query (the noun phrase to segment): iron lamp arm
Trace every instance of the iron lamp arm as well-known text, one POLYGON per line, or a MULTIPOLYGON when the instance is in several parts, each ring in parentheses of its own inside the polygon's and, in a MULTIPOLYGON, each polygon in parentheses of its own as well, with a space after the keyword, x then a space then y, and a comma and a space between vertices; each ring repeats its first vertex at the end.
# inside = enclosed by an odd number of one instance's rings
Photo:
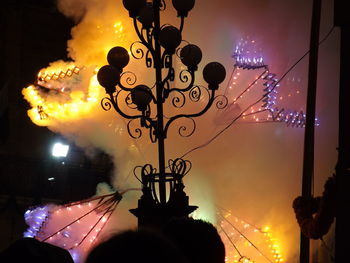
POLYGON ((201 116, 202 115, 207 112, 212 105, 216 97, 215 96, 215 90, 211 90, 211 92, 209 100, 207 104, 202 110, 197 113, 189 114, 181 114, 174 116, 169 119, 165 125, 164 129, 164 133, 167 134, 169 128, 172 123, 176 120, 180 118, 189 118, 189 119, 201 116))
POLYGON ((135 18, 134 16, 133 21, 133 25, 136 33, 140 41, 140 43, 144 45, 151 54, 153 59, 154 59, 154 51, 155 53, 152 43, 152 38, 151 36, 152 34, 153 33, 148 30, 147 31, 147 41, 141 32, 138 25, 136 16, 135 18))
POLYGON ((190 90, 194 87, 195 78, 195 74, 194 71, 190 70, 184 70, 180 72, 180 77, 179 77, 182 82, 185 83, 188 81, 188 77, 184 75, 183 74, 187 72, 189 73, 191 78, 190 82, 186 88, 173 88, 169 89, 168 93, 170 94, 170 93, 175 91, 180 92, 186 92, 190 90))
POLYGON ((180 19, 180 25, 179 29, 181 33, 182 33, 184 25, 185 18, 183 17, 185 16, 181 16, 180 19))
POLYGON ((122 111, 119 106, 118 104, 118 100, 117 99, 122 90, 118 90, 115 96, 113 93, 108 93, 109 97, 106 97, 102 99, 101 104, 102 108, 107 111, 111 109, 112 106, 121 116, 127 119, 144 119, 148 121, 149 123, 153 123, 153 120, 149 117, 142 115, 129 115, 122 111))

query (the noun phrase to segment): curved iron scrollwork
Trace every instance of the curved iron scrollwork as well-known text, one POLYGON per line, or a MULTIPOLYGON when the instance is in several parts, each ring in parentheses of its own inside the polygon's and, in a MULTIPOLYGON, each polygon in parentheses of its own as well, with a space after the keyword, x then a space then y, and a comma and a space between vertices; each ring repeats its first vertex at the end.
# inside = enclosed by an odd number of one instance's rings
POLYGON ((144 45, 141 41, 136 41, 132 43, 130 47, 130 52, 133 58, 137 59, 141 59, 143 58, 145 53, 144 54, 144 50, 140 47, 134 47, 137 45, 141 45, 145 46, 144 45))
MULTIPOLYGON (((134 111, 138 111, 138 106, 134 102, 132 98, 132 93, 128 91, 120 90, 115 93, 117 95, 110 94, 109 93, 110 97, 104 97, 101 101, 101 106, 105 111, 109 111, 113 107, 119 114, 125 118, 129 119, 127 125, 127 129, 128 133, 133 139, 137 139, 141 137, 143 133, 142 128, 149 129, 149 133, 151 142, 154 143, 157 141, 157 129, 156 121, 150 117, 151 111, 149 104, 143 112, 142 110, 141 115, 129 115, 124 112, 120 109, 119 104, 122 100, 118 98, 123 91, 126 94, 124 98, 125 105, 134 111), (139 125, 135 122, 139 118, 139 125), (135 127, 131 126, 134 125, 135 127)), ((154 100, 153 96, 151 99, 154 100)))
POLYGON ((162 65, 166 68, 173 68, 173 63, 172 56, 167 53, 164 52, 162 56, 162 65))
MULTIPOLYGON (((184 176, 188 174, 192 167, 192 163, 188 160, 184 160, 179 158, 172 160, 173 159, 168 160, 168 170, 170 171, 165 174, 166 178, 165 182, 169 185, 170 192, 169 201, 172 197, 172 195, 182 193, 184 188, 183 181, 184 176)), ((161 175, 157 171, 151 164, 146 164, 142 166, 136 166, 133 171, 135 177, 141 182, 143 187, 142 190, 145 196, 150 195, 152 200, 155 200, 155 203, 159 203, 159 199, 158 194, 156 188, 156 183, 158 183, 161 175)))
POLYGON ((147 50, 145 59, 146 65, 148 68, 151 68, 153 64, 153 60, 151 56, 151 52, 148 50, 147 50))
POLYGON ((192 102, 198 102, 201 98, 202 92, 199 86, 194 86, 190 89, 189 93, 189 97, 192 102))
MULTIPOLYGON (((190 114, 181 114, 171 117, 167 122, 164 129, 165 131, 166 134, 171 124, 176 120, 180 118, 190 118, 190 119, 201 116, 202 115, 209 110, 209 109, 213 103, 213 102, 215 98, 215 90, 211 90, 211 91, 212 92, 208 91, 209 95, 209 99, 206 105, 203 109, 196 113, 190 114)), ((194 131, 193 132, 189 134, 192 135, 194 131)), ((207 90, 206 87, 205 89, 207 90)), ((188 137, 187 135, 186 137, 188 137)))
POLYGON ((141 137, 142 136, 142 132, 141 128, 137 127, 135 128, 131 128, 131 125, 134 120, 135 119, 131 119, 127 124, 127 130, 129 134, 132 138, 137 139, 141 137))
POLYGON ((106 97, 104 97, 101 101, 101 105, 102 107, 105 111, 109 111, 112 107, 112 103, 110 98, 106 97))
POLYGON ((131 109, 135 109, 133 110, 137 109, 137 107, 133 102, 131 97, 131 93, 129 93, 125 98, 125 102, 127 106, 131 109))
POLYGON ((149 199, 155 201, 155 203, 159 203, 159 197, 158 199, 155 183, 160 180, 156 178, 160 176, 156 172, 158 171, 150 164, 146 164, 143 166, 139 166, 135 167, 134 172, 135 176, 139 179, 139 175, 138 177, 136 171, 137 168, 141 169, 140 173, 141 181, 143 186, 142 190, 144 195, 143 198, 149 199))
POLYGON ((225 108, 228 104, 228 98, 224 95, 219 95, 217 96, 213 99, 217 101, 216 102, 215 104, 217 109, 221 110, 225 108))
MULTIPOLYGON (((168 95, 169 94, 172 92, 186 92, 190 90, 194 87, 195 78, 194 71, 186 70, 182 70, 179 74, 179 80, 183 83, 185 84, 188 83, 187 87, 183 88, 172 88, 167 90, 168 95)), ((166 78, 165 80, 167 80, 166 78)))
POLYGON ((188 174, 192 167, 192 163, 188 160, 184 160, 181 158, 177 158, 174 160, 170 159, 168 162, 168 166, 170 170, 173 174, 176 174, 178 179, 182 180, 183 177, 188 174))
POLYGON ((160 11, 165 11, 166 9, 166 5, 165 0, 161 0, 160 3, 160 11))
POLYGON ((155 168, 150 164, 146 164, 142 166, 139 166, 141 165, 134 167, 133 172, 135 177, 142 183, 143 187, 150 187, 151 176, 157 172, 157 169, 155 168), (136 170, 140 170, 139 172, 136 170))
POLYGON ((155 204, 159 203, 159 199, 157 195, 156 190, 155 184, 156 182, 155 178, 157 170, 150 164, 146 164, 143 166, 136 166, 133 171, 135 176, 142 184, 142 190, 143 194, 142 199, 147 202, 150 203, 155 203, 155 204), (137 170, 140 170, 139 175, 138 174, 137 170))
POLYGON ((171 172, 172 180, 170 183, 170 191, 169 202, 173 202, 179 199, 181 200, 185 195, 184 190, 183 177, 190 171, 192 167, 192 163, 190 161, 181 159, 182 158, 176 158, 178 159, 168 161, 168 166, 171 172))
POLYGON ((196 122, 192 119, 194 118, 188 117, 187 117, 184 119, 190 120, 192 124, 192 126, 189 131, 188 129, 187 126, 183 125, 179 127, 178 132, 180 136, 185 137, 190 137, 195 132, 196 128, 196 122))
MULTIPOLYGON (((120 82, 119 86, 121 86, 124 81, 128 86, 132 86, 133 85, 137 82, 137 77, 135 73, 134 75, 134 73, 130 71, 125 71, 127 72, 123 72, 120 76, 120 81, 118 82, 120 82)), ((124 84, 122 88, 124 87, 125 90, 124 84)))
POLYGON ((178 92, 172 99, 172 105, 176 108, 181 108, 185 105, 186 99, 184 93, 180 91, 178 91, 178 92))
POLYGON ((188 82, 190 78, 189 79, 188 74, 189 74, 191 73, 187 70, 182 70, 179 75, 179 78, 181 82, 186 83, 188 82))

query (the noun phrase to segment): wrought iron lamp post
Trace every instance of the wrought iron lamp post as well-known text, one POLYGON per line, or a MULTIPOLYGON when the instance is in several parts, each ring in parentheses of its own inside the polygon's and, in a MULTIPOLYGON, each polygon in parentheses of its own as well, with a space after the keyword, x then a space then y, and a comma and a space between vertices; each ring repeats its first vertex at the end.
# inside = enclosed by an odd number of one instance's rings
POLYGON ((166 162, 165 153, 165 143, 170 125, 179 119, 184 118, 192 120, 193 128, 189 134, 183 135, 183 127, 178 130, 181 136, 191 136, 196 128, 193 118, 203 115, 211 107, 215 101, 218 108, 224 107, 227 102, 226 98, 215 95, 220 83, 225 79, 226 73, 225 69, 219 62, 212 62, 206 65, 203 70, 203 78, 208 84, 208 88, 195 85, 195 73, 202 58, 202 53, 199 47, 190 43, 179 49, 182 42, 182 32, 185 19, 194 5, 195 0, 172 0, 172 4, 177 11, 180 22, 179 28, 169 25, 160 25, 160 12, 166 9, 165 0, 154 0, 150 2, 143 0, 123 0, 124 7, 128 10, 139 40, 133 43, 130 48, 131 55, 136 59, 144 59, 148 68, 154 68, 155 76, 155 82, 150 85, 140 84, 136 85, 136 75, 130 72, 124 72, 124 68, 129 64, 129 52, 122 47, 115 47, 110 50, 107 56, 108 65, 101 67, 97 75, 100 85, 104 87, 108 96, 101 101, 102 106, 106 111, 112 108, 123 117, 129 120, 127 126, 130 137, 139 138, 142 134, 142 130, 148 130, 152 142, 158 144, 158 170, 150 164, 135 168, 135 174, 139 167, 143 193, 138 202, 138 208, 129 210, 138 218, 139 226, 150 225, 161 225, 173 217, 186 217, 198 207, 189 205, 188 198, 184 191, 183 177, 187 174, 191 167, 191 162, 180 158, 166 162), (202 102, 206 97, 205 106, 195 113, 179 114, 164 119, 164 104, 169 103, 176 108, 182 108, 186 103, 186 97, 191 103, 202 102), (178 76, 184 87, 174 87, 175 71, 173 64, 174 55, 178 56, 187 69, 181 71, 178 76), (138 128, 132 130, 131 125, 138 122, 138 128), (123 104, 131 109, 126 110, 120 105, 123 104), (136 44, 141 44, 142 48, 137 48, 136 44))

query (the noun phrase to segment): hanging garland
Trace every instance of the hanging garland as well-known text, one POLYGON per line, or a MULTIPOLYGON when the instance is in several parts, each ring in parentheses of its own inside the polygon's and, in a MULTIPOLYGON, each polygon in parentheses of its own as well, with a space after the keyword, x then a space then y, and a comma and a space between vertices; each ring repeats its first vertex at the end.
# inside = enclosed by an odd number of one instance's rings
POLYGON ((293 202, 293 206, 297 221, 301 229, 301 232, 307 237, 313 239, 319 239, 326 234, 329 230, 333 222, 335 215, 336 184, 336 178, 334 174, 333 176, 329 177, 324 186, 324 191, 321 197, 312 197, 308 198, 300 196, 296 198, 293 202))

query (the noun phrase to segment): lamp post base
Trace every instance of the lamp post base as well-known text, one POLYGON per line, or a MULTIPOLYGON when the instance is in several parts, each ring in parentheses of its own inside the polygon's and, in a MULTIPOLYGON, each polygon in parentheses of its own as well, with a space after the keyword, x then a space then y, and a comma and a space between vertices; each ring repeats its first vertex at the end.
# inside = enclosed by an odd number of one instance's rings
POLYGON ((138 227, 143 227, 160 228, 170 220, 174 218, 188 218, 189 214, 196 210, 199 207, 189 205, 188 196, 183 192, 181 193, 175 193, 176 196, 172 196, 166 204, 157 203, 153 200, 151 195, 144 193, 138 201, 138 208, 128 210, 138 218, 138 227))

